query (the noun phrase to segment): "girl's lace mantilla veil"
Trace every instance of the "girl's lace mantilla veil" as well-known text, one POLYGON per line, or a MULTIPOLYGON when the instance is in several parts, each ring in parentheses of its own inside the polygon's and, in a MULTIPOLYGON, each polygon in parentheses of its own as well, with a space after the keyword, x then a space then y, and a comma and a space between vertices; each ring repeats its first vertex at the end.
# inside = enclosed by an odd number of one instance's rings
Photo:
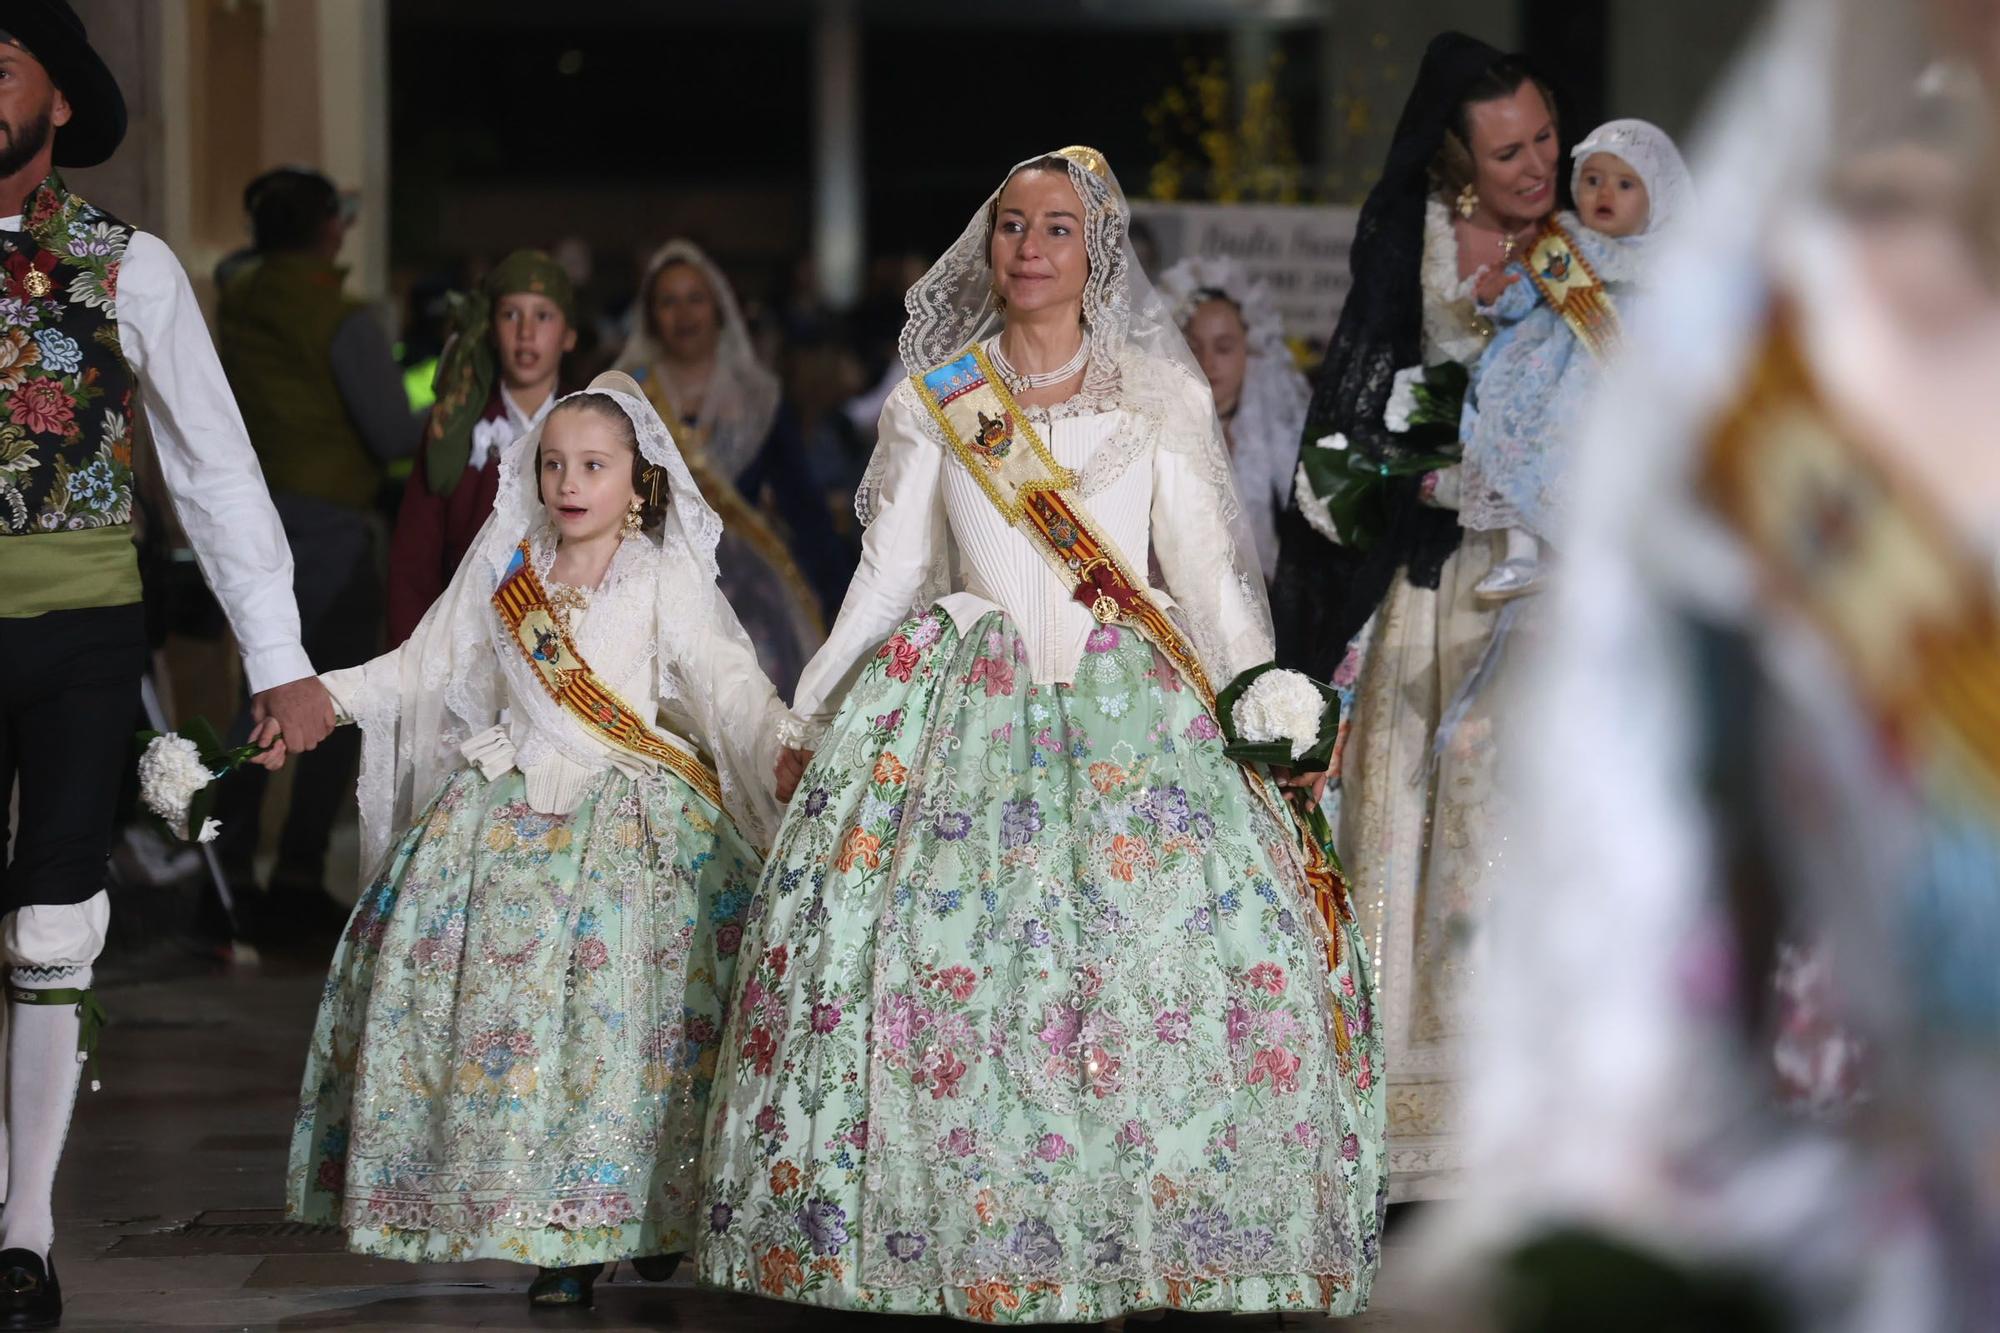
MULTIPOLYGON (((1280 514, 1290 501, 1293 473, 1312 389, 1294 363, 1285 338, 1281 315, 1269 289, 1232 257, 1185 257, 1162 275, 1160 287, 1172 306, 1176 323, 1185 326, 1203 292, 1219 292, 1235 306, 1245 326, 1248 356, 1232 428, 1233 469, 1244 490, 1255 498, 1267 497, 1280 514)), ((1267 575, 1275 569, 1278 542, 1274 531, 1267 527, 1267 575)))
MULTIPOLYGON (((495 506, 454 576, 402 649, 393 678, 371 679, 354 710, 364 733, 360 783, 363 875, 373 876, 395 837, 451 772, 466 762, 459 749, 467 739, 493 726, 509 701, 498 664, 500 645, 491 597, 520 544, 544 536, 547 523, 536 477, 540 438, 553 413, 503 452, 495 506)), ((779 817, 767 776, 771 760, 759 728, 722 716, 716 701, 684 687, 687 649, 709 634, 738 640, 754 658, 743 629, 715 585, 722 521, 703 499, 664 422, 630 376, 614 371, 598 376, 583 393, 608 397, 630 418, 641 457, 665 476, 669 500, 660 528, 627 539, 606 577, 606 586, 633 577, 652 581, 658 704, 676 728, 708 750, 720 778, 726 806, 750 841, 767 846, 779 817)), ((576 757, 594 762, 602 755, 584 749, 576 757)))

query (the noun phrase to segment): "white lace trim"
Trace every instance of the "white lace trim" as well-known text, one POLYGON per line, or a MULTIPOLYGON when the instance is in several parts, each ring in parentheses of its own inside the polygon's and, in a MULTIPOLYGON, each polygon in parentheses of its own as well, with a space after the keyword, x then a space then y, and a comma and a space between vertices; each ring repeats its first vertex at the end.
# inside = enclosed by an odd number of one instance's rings
POLYGON ((1294 479, 1294 494, 1302 515, 1313 530, 1334 544, 1345 546, 1330 512, 1330 502, 1317 494, 1311 485, 1302 461, 1297 468, 1294 479))
POLYGON ((1461 279, 1458 270, 1458 246, 1449 208, 1443 201, 1433 196, 1426 201, 1423 263, 1421 268, 1424 362, 1431 365, 1446 359, 1466 365, 1476 363, 1488 340, 1473 297, 1478 275, 1461 279))
POLYGON ((830 721, 812 721, 788 710, 778 723, 778 737, 780 745, 794 749, 815 750, 831 725, 830 721))

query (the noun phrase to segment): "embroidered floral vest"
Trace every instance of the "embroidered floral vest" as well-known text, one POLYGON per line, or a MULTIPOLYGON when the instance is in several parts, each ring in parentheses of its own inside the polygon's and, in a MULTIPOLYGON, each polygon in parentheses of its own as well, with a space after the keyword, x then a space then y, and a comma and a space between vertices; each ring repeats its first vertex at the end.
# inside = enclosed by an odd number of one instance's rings
POLYGON ((0 528, 9 535, 122 525, 129 522, 132 504, 131 409, 135 379, 120 350, 115 310, 116 279, 131 229, 67 191, 54 175, 31 198, 23 217, 26 233, 0 233, 0 467, 0 528))
POLYGON ((137 600, 140 587, 128 529, 133 505, 132 432, 135 377, 121 351, 115 304, 118 273, 132 229, 68 191, 53 174, 30 197, 23 213, 24 232, 0 232, 0 573, 18 590, 30 583, 38 593, 26 610, 11 595, 0 599, 0 615, 19 615, 69 607, 118 605, 137 600))

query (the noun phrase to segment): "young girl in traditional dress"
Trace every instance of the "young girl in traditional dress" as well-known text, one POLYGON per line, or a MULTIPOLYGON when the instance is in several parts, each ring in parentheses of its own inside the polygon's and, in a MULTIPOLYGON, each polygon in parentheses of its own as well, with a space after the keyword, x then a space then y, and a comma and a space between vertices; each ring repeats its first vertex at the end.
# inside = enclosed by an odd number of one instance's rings
POLYGON ((1291 357, 1279 312, 1270 289, 1236 260, 1226 257, 1188 257, 1162 275, 1160 287, 1210 387, 1225 434, 1238 493, 1267 582, 1275 573, 1278 556, 1278 520, 1291 498, 1294 472, 1311 389, 1291 357))
POLYGON ((1573 192, 1578 209, 1556 217, 1571 244, 1537 263, 1534 250, 1481 281, 1481 311, 1501 327, 1481 364, 1466 415, 1460 521, 1465 529, 1505 531, 1506 556, 1475 588, 1480 597, 1504 601, 1541 587, 1543 546, 1559 528, 1568 456, 1562 445, 1565 432, 1574 429, 1605 356, 1616 349, 1619 307, 1643 278, 1660 236, 1689 203, 1687 168, 1669 136, 1646 121, 1624 118, 1601 125, 1574 149, 1573 192), (1559 292, 1574 281, 1578 264, 1600 284, 1609 318, 1583 316, 1588 338, 1550 304, 1543 286, 1559 292))
POLYGON ((643 1276, 664 1276, 692 1242, 701 1128, 742 924, 776 818, 769 777, 781 708, 744 632, 715 587, 720 520, 701 498, 661 420, 628 376, 611 373, 567 399, 505 454, 494 512, 445 592, 399 651, 324 678, 340 707, 365 733, 360 796, 367 885, 336 953, 311 1046, 291 1155, 287 1197, 294 1216, 344 1229, 353 1250, 413 1261, 506 1258, 539 1265, 532 1302, 586 1304, 603 1261, 634 1257, 643 1276))

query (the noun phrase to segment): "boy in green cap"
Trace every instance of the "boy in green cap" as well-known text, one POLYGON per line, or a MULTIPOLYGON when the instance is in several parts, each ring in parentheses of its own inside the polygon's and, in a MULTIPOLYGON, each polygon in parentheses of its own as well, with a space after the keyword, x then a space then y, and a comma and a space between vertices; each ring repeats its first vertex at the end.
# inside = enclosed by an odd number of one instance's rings
POLYGON ((412 473, 399 511, 390 550, 387 615, 390 645, 402 644, 448 582, 493 506, 501 450, 541 421, 555 402, 562 357, 576 345, 574 289, 566 272, 544 252, 521 249, 492 269, 473 295, 454 297, 453 328, 436 376, 437 399, 427 423, 421 457, 412 473))

